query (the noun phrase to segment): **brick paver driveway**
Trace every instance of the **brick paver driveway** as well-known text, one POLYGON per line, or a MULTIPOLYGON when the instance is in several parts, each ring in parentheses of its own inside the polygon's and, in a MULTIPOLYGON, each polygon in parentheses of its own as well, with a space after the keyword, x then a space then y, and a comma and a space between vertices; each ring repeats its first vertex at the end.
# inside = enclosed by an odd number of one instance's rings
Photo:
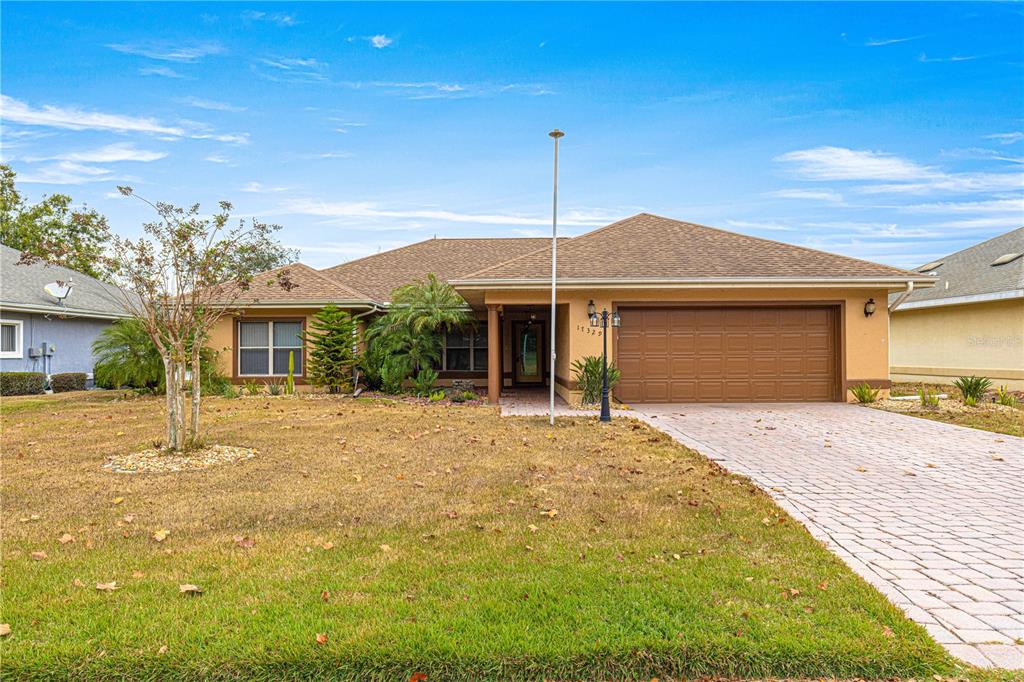
POLYGON ((980 665, 1024 668, 1024 508, 1024 440, 853 405, 834 404, 724 405, 638 405, 637 416, 734 472, 750 477, 818 538, 961 659, 980 665))

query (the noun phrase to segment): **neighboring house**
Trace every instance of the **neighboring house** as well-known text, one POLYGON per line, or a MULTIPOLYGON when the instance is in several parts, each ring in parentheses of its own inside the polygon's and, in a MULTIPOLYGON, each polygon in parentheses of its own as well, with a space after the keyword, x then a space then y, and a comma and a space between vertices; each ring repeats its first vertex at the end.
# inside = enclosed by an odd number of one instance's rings
POLYGON ((921 266, 916 271, 939 277, 934 288, 913 291, 909 296, 894 295, 891 300, 891 372, 894 380, 949 383, 956 377, 968 375, 986 376, 996 385, 1006 385, 1013 390, 1024 390, 1024 235, 1024 228, 1020 228, 921 266))
POLYGON ((51 374, 67 372, 84 372, 92 379, 94 363, 91 346, 98 334, 116 320, 125 317, 120 289, 70 269, 43 263, 19 264, 21 252, 0 244, 0 371, 30 371, 51 374), (71 286, 70 292, 62 301, 47 292, 43 288, 52 283, 71 286))
MULTIPOLYGON (((930 286, 935 279, 924 274, 651 215, 642 213, 558 244, 555 390, 572 403, 579 398, 571 367, 574 360, 601 353, 601 334, 589 326, 588 305, 620 313, 622 324, 609 338, 609 354, 623 374, 615 396, 626 402, 842 401, 848 398, 849 387, 865 382, 882 389, 889 388, 888 293, 930 286)), ((391 290, 432 273, 454 285, 480 320, 475 330, 446 335, 440 379, 471 378, 497 403, 502 387, 540 387, 549 383, 551 240, 525 239, 433 239, 318 271, 301 264, 287 267, 294 286, 289 292, 271 284, 276 270, 258 277, 249 298, 214 330, 211 345, 222 352, 224 369, 237 381, 285 375, 288 354, 303 346, 298 334, 320 307, 333 302, 365 320, 387 309, 391 290)))

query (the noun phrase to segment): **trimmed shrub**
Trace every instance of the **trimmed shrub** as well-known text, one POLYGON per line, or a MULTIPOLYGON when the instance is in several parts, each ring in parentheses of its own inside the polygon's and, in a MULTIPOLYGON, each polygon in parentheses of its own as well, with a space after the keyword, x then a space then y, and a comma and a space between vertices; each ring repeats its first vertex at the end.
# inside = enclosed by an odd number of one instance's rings
POLYGON ((87 375, 84 373, 72 372, 60 373, 51 375, 50 380, 50 386, 54 393, 74 391, 81 391, 86 389, 87 375))
POLYGON ((6 396, 44 394, 46 379, 45 374, 37 372, 0 372, 0 395, 6 396))

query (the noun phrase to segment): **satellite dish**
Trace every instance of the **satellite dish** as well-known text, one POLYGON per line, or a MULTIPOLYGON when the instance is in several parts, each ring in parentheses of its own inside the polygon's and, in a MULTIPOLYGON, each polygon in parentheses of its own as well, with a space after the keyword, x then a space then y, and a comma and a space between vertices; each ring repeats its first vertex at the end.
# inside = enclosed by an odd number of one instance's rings
POLYGON ((66 299, 71 292, 73 284, 70 281, 66 283, 58 281, 46 284, 44 287, 44 291, 55 298, 61 303, 66 299))

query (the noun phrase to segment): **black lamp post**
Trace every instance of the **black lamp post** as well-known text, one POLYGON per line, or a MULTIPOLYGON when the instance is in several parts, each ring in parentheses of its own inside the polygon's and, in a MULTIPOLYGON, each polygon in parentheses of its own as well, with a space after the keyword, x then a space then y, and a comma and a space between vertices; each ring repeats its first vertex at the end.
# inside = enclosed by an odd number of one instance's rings
POLYGON ((591 327, 602 329, 603 341, 602 370, 603 371, 600 421, 607 422, 611 421, 609 398, 607 347, 607 341, 609 322, 611 327, 617 328, 621 326, 621 319, 617 311, 609 314, 607 309, 602 309, 601 313, 597 314, 595 305, 591 299, 588 305, 588 314, 591 327))

